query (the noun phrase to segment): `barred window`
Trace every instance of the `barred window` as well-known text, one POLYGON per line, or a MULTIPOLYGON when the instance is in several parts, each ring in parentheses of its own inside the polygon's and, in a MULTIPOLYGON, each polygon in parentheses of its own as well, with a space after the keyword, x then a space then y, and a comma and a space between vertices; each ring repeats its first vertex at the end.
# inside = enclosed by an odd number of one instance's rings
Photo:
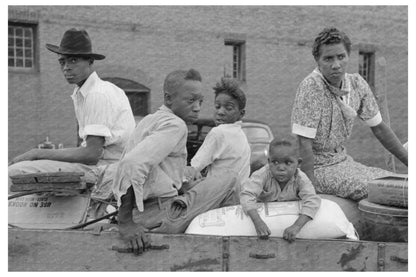
POLYGON ((8 67, 16 69, 30 69, 30 70, 35 68, 35 25, 25 24, 9 23, 8 30, 8 67))
POLYGON ((374 72, 375 60, 374 62, 375 53, 373 52, 368 52, 360 51, 359 54, 359 73, 367 82, 371 88, 374 88, 375 83, 374 76, 374 72))
POLYGON ((233 41, 231 40, 227 41, 226 39, 225 44, 229 49, 230 51, 229 57, 231 58, 228 63, 228 64, 225 65, 224 74, 225 75, 236 79, 241 81, 245 81, 245 42, 243 41, 233 41))

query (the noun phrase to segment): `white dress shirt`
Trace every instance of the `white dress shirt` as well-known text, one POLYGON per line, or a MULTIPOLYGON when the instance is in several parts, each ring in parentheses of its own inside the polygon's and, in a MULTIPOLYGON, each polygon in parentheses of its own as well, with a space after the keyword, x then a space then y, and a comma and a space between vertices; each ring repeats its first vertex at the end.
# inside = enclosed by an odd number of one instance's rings
POLYGON ((181 188, 186 164, 187 150, 186 152, 187 129, 185 122, 174 114, 170 109, 163 105, 158 111, 143 118, 138 124, 130 138, 118 166, 115 170, 113 185, 113 191, 118 201, 118 205, 121 205, 121 198, 127 191, 130 186, 133 186, 137 206, 139 211, 144 211, 143 201, 149 198, 158 197, 169 197, 177 195, 177 190, 181 188))
POLYGON ((76 87, 71 97, 74 103, 75 113, 79 126, 79 137, 84 140, 80 146, 86 146, 86 139, 88 135, 101 136, 105 138, 104 151, 98 165, 111 163, 117 161, 120 157, 127 141, 135 126, 134 116, 128 99, 124 91, 108 81, 104 81, 100 79, 95 71, 94 71, 81 87, 76 87))
POLYGON ((246 136, 241 127, 242 123, 240 120, 231 124, 222 124, 216 127, 212 128, 206 137, 202 145, 191 161, 191 166, 200 171, 208 166, 208 171, 207 176, 209 176, 224 169, 228 169, 232 170, 238 174, 240 181, 243 181, 249 177, 250 171, 250 164, 251 150, 246 136))

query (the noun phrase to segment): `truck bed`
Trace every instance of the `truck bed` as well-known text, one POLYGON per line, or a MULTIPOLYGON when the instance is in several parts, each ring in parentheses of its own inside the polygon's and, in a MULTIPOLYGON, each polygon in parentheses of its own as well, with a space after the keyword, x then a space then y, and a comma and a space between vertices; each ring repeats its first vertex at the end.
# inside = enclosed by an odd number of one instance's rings
POLYGON ((46 230, 9 228, 8 233, 9 250, 8 255, 8 261, 9 271, 408 271, 408 243, 393 242, 355 241, 337 239, 319 240, 299 239, 291 244, 280 238, 270 238, 266 240, 261 240, 256 237, 210 236, 182 234, 176 235, 168 234, 148 234, 154 248, 137 257, 131 253, 120 253, 112 249, 122 246, 117 231, 46 230))

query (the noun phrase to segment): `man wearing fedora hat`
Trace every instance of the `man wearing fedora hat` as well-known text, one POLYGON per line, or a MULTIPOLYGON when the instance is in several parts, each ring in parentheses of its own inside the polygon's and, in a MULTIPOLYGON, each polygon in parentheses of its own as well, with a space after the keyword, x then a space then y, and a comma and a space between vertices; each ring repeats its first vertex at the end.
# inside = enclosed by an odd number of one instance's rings
MULTIPOLYGON (((134 129, 135 123, 133 115, 128 99, 123 90, 111 83, 100 79, 93 68, 94 60, 103 60, 105 56, 93 52, 90 37, 86 31, 73 28, 66 31, 59 46, 46 44, 47 49, 58 54, 58 60, 65 78, 69 84, 74 84, 75 88, 71 97, 74 103, 75 113, 79 127, 79 136, 83 141, 80 147, 61 149, 33 149, 12 159, 9 169, 9 176, 28 173, 64 171, 72 171, 85 172, 87 178, 97 179, 104 172, 103 168, 119 160, 127 139, 134 129)), ((102 188, 96 188, 93 193, 100 198, 107 198, 111 193, 111 187, 102 188)))

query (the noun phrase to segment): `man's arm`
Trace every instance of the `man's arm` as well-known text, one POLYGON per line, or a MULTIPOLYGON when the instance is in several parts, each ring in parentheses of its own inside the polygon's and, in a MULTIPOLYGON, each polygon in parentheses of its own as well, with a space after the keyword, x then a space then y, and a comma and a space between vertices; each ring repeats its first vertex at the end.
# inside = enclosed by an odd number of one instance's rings
POLYGON ((121 204, 119 208, 118 219, 119 227, 119 231, 121 236, 127 247, 131 249, 137 255, 142 254, 145 250, 149 248, 150 242, 148 238, 144 232, 148 230, 142 225, 133 221, 133 210, 135 199, 134 191, 132 185, 127 191, 127 193, 121 197, 121 204))
POLYGON ((297 136, 299 137, 300 149, 301 159, 302 157, 301 169, 309 178, 314 186, 316 186, 317 182, 314 175, 314 159, 312 147, 312 139, 301 136, 297 136))
POLYGON ((375 136, 388 151, 398 158, 401 162, 407 166, 408 166, 408 153, 390 127, 388 126, 383 122, 381 122, 381 123, 371 128, 372 131, 375 136))
POLYGON ((66 162, 80 163, 90 165, 95 165, 99 160, 102 154, 105 141, 104 137, 98 136, 88 136, 86 140, 86 147, 81 147, 61 149, 33 149, 12 159, 11 164, 23 161, 30 160, 38 160, 45 159, 66 162))

